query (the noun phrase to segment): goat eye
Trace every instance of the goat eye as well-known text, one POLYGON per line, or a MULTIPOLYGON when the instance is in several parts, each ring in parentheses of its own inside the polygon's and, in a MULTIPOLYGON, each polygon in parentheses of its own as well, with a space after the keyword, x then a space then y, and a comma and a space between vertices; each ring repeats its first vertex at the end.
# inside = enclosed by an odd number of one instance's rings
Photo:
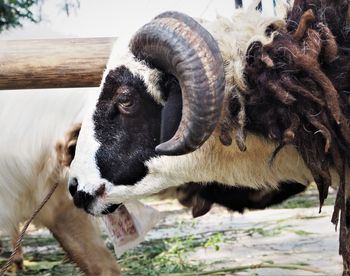
POLYGON ((124 93, 120 94, 117 100, 118 107, 121 112, 124 113, 131 113, 133 109, 134 104, 134 100, 132 96, 129 94, 124 93))
POLYGON ((133 105, 133 101, 131 97, 127 96, 120 96, 118 99, 118 104, 124 107, 129 107, 133 105))

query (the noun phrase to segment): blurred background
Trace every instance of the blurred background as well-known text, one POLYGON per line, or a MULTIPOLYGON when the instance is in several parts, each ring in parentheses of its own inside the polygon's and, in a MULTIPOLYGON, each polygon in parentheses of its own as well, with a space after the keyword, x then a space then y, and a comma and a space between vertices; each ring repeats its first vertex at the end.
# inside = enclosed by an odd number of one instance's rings
MULTIPOLYGON (((254 1, 250 0, 190 0, 143 0, 145 1, 133 0, 124 1, 116 0, 14 0, 8 1, 0 1, 0 39, 18 39, 41 38, 74 37, 92 37, 115 36, 122 36, 134 31, 142 25, 160 13, 167 10, 173 10, 185 12, 194 17, 200 17, 208 19, 214 19, 217 14, 224 16, 230 16, 235 7, 241 5, 246 8, 254 1)), ((273 6, 274 0, 263 0, 261 6, 264 14, 269 15, 273 14, 273 6)))

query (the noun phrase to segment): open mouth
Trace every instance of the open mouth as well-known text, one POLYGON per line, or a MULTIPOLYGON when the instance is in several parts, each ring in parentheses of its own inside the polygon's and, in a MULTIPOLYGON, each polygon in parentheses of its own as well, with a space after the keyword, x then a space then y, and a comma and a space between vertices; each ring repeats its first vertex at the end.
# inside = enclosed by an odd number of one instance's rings
POLYGON ((115 212, 115 211, 118 207, 122 205, 123 204, 111 204, 107 206, 101 213, 103 215, 111 214, 111 213, 115 212))

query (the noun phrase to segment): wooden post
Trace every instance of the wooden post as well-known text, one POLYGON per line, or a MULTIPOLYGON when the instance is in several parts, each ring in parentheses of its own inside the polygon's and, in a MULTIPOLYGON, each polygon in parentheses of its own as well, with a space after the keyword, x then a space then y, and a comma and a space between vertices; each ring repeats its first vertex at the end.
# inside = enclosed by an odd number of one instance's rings
POLYGON ((113 44, 116 38, 80 38, 76 39, 56 39, 34 40, 14 40, 0 41, 0 89, 26 89, 49 88, 88 87, 92 87, 99 86, 100 81, 113 44))

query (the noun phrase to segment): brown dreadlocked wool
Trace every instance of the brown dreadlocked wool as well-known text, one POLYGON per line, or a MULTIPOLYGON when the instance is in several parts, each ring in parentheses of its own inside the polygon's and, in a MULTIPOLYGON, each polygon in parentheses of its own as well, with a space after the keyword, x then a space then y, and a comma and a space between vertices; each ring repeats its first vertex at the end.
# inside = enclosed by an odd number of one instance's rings
MULTIPOLYGON (((255 92, 244 94, 245 124, 244 129, 251 132, 262 133, 279 144, 274 154, 273 159, 281 148, 288 144, 294 144, 310 170, 318 187, 321 208, 331 183, 330 168, 334 167, 340 178, 340 182, 332 222, 338 225, 338 218, 340 214, 340 252, 343 256, 344 262, 344 271, 349 271, 350 255, 349 241, 350 213, 350 183, 346 183, 345 174, 346 168, 349 164, 350 150, 350 30, 350 6, 348 0, 335 0, 331 1, 321 0, 296 0, 288 15, 286 28, 272 33, 273 39, 271 43, 263 45, 259 42, 253 42, 247 52, 245 74, 249 89, 255 92)), ((232 109, 232 114, 239 111, 232 109)), ((237 102, 230 105, 237 106, 237 102)))

